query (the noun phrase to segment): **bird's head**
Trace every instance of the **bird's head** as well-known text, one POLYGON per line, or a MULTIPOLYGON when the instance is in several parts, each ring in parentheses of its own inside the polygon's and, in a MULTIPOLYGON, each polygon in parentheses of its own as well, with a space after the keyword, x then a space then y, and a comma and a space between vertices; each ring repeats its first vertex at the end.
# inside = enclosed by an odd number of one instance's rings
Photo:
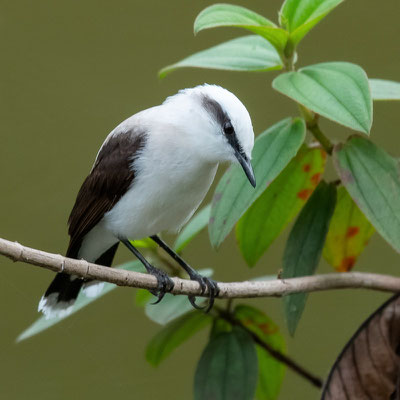
POLYGON ((210 162, 239 162, 251 184, 255 187, 256 183, 251 161, 251 154, 254 144, 254 133, 249 113, 241 101, 231 92, 219 86, 205 84, 194 88, 182 90, 176 95, 167 99, 166 103, 180 108, 180 117, 188 129, 185 129, 191 140, 205 159, 210 162))

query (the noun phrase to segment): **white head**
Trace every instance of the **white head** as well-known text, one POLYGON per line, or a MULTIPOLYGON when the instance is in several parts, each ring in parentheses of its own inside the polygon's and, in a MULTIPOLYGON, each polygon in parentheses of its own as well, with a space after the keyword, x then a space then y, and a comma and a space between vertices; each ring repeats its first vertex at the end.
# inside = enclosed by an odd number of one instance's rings
POLYGON ((254 134, 250 116, 244 105, 234 94, 219 86, 205 84, 193 88, 181 90, 178 94, 167 98, 163 105, 173 109, 170 114, 177 115, 177 121, 186 135, 190 135, 191 141, 198 149, 204 159, 211 162, 220 162, 227 161, 240 163, 252 185, 255 186, 255 179, 250 161, 254 142, 254 134), (179 113, 175 113, 178 108, 179 113))

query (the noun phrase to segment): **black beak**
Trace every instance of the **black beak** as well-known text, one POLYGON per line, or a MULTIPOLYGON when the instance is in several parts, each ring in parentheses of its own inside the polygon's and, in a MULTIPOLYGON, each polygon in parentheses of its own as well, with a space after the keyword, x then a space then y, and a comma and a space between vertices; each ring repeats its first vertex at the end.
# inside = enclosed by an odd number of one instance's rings
POLYGON ((237 159, 241 165, 247 177, 251 184, 255 189, 256 186, 256 181, 253 169, 251 163, 244 154, 240 153, 239 151, 235 151, 235 155, 237 159))

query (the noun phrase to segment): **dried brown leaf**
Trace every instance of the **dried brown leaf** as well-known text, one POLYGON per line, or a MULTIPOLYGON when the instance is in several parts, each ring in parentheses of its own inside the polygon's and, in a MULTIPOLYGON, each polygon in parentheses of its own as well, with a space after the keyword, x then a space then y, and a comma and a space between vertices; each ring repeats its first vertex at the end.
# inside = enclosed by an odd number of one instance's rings
POLYGON ((324 387, 321 400, 400 400, 400 373, 400 359, 399 355, 400 345, 400 293, 392 297, 367 319, 360 327, 347 344, 333 366, 324 387))

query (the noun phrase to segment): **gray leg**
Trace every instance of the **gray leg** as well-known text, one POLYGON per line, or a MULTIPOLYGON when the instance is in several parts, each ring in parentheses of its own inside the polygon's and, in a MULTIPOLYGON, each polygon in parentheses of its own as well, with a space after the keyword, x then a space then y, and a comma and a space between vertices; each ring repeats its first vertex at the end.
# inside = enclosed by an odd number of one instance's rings
POLYGON ((163 298, 166 293, 171 291, 174 287, 174 283, 168 275, 163 271, 151 265, 144 257, 132 244, 128 239, 124 239, 120 241, 139 259, 146 269, 148 273, 156 277, 158 285, 156 290, 149 291, 159 299, 153 304, 159 303, 163 298))

